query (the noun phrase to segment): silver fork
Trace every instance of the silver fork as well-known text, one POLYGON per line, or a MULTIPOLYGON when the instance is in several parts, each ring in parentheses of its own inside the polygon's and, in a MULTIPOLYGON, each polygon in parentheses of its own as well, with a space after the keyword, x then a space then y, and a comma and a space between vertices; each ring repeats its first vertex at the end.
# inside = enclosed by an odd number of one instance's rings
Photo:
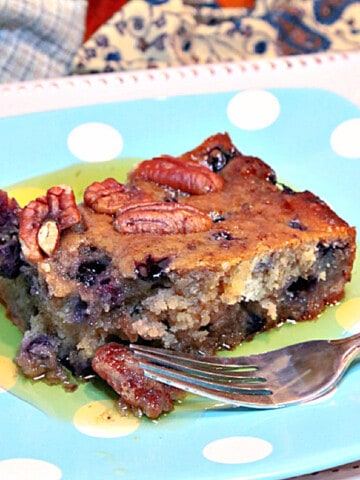
POLYGON ((195 356, 163 349, 137 345, 129 345, 147 376, 161 382, 198 395, 236 406, 242 406, 254 408, 275 408, 308 402, 325 394, 337 385, 347 368, 360 350, 360 333, 349 337, 333 340, 315 340, 303 342, 265 353, 236 357, 195 356))

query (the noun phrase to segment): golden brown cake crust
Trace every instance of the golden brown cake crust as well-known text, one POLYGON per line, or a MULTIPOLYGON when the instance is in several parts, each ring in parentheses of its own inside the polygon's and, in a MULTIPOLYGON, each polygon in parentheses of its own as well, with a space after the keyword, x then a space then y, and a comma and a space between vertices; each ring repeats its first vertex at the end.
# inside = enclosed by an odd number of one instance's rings
MULTIPOLYGON (((196 195, 181 196, 176 200, 181 204, 191 205, 214 218, 211 228, 202 232, 184 234, 164 235, 160 233, 132 234, 120 234, 113 227, 114 220, 112 216, 100 214, 83 204, 80 209, 85 230, 78 233, 72 231, 66 232, 62 239, 62 243, 53 260, 56 264, 72 245, 82 244, 84 240, 103 249, 110 254, 124 276, 136 278, 134 265, 144 259, 144 255, 151 254, 155 259, 167 256, 170 261, 167 269, 179 271, 202 269, 223 269, 223 264, 231 265, 276 250, 286 245, 292 248, 314 240, 325 243, 336 235, 354 244, 355 231, 320 199, 310 192, 295 192, 287 187, 277 185, 274 181, 275 172, 258 158, 246 156, 237 153, 225 167, 217 174, 225 180, 222 191, 196 195)), ((130 185, 142 186, 150 197, 153 193, 156 200, 168 199, 168 190, 153 183, 140 181, 130 174, 130 185)), ((223 143, 230 149, 229 139, 227 135, 211 137, 210 145, 223 143)), ((180 157, 184 162, 188 161, 190 153, 180 157)), ((202 150, 198 147, 197 152, 202 150)))

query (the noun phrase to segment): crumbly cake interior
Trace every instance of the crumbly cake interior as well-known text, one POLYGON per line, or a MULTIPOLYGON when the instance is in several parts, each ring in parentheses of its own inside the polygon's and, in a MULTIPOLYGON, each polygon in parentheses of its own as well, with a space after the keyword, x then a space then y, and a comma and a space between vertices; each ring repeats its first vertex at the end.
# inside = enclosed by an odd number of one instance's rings
POLYGON ((49 382, 67 381, 67 367, 76 374, 85 376, 92 370, 98 350, 108 344, 148 343, 182 351, 212 353, 220 349, 229 349, 263 331, 290 319, 297 321, 314 319, 328 305, 339 301, 350 278, 355 254, 355 231, 322 201, 310 192, 297 192, 277 182, 275 172, 258 158, 243 155, 234 146, 227 134, 217 134, 204 141, 199 147, 176 158, 164 156, 141 163, 129 176, 127 186, 120 185, 113 179, 90 186, 83 203, 64 215, 70 196, 63 201, 64 189, 23 210, 3 192, 0 198, 0 295, 14 322, 25 332, 17 360, 24 373, 31 378, 44 378, 49 382), (33 225, 28 228, 29 214, 33 225))

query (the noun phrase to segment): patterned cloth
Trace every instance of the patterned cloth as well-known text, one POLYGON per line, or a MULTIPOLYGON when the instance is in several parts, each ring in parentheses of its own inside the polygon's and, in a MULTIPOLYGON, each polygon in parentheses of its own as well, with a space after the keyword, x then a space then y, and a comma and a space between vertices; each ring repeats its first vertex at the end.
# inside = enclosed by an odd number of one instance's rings
POLYGON ((242 59, 270 58, 275 56, 321 52, 331 50, 337 51, 360 49, 360 0, 256 0, 255 8, 220 8, 210 0, 130 0, 81 47, 73 62, 73 72, 80 73, 117 71, 241 60, 242 59))
POLYGON ((87 4, 86 0, 0 0, 0 82, 7 82, 67 75, 69 72, 73 57, 81 45, 83 37, 87 4))
MULTIPOLYGON (((268 58, 284 55, 360 49, 360 0, 256 0, 255 8, 221 8, 215 0, 130 0, 82 46, 88 0, 0 0, 0 83, 68 75, 72 73, 85 73, 117 71, 241 60, 245 59, 268 58)), ((227 4, 237 4, 231 1, 227 4)))

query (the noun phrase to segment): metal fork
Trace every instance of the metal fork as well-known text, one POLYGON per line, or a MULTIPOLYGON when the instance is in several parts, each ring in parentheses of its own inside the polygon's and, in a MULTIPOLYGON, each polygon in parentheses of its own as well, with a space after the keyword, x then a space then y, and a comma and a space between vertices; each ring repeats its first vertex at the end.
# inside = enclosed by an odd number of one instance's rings
POLYGON ((275 408, 303 403, 316 399, 328 392, 337 385, 347 368, 360 350, 360 333, 349 337, 333 340, 315 340, 303 342, 265 353, 236 357, 195 356, 168 350, 138 345, 129 345, 147 376, 161 382, 195 394, 236 406, 242 406, 254 408, 275 408))

